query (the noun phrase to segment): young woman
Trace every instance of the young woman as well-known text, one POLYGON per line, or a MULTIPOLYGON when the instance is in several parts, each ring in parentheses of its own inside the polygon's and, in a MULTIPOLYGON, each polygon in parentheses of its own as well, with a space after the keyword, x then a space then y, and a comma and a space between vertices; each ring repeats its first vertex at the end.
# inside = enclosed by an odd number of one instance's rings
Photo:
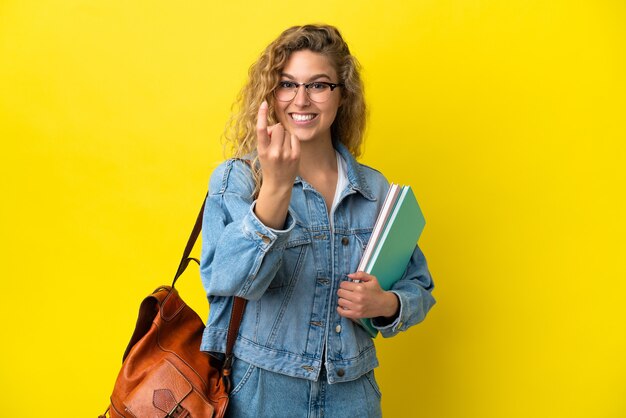
POLYGON ((289 28, 270 44, 250 70, 248 82, 239 96, 239 107, 226 136, 235 143, 234 158, 226 161, 212 173, 204 217, 201 275, 211 306, 201 349, 215 354, 224 352, 233 295, 249 300, 234 349, 235 357, 229 415, 236 417, 380 417, 380 393, 372 371, 378 364, 372 338, 352 319, 369 318, 385 338, 392 336, 423 320, 434 302, 431 292, 434 286, 422 253, 417 246, 402 279, 389 291, 382 291, 376 277, 356 271, 389 185, 382 174, 357 162, 364 131, 366 111, 358 65, 336 27, 321 25, 309 25, 289 28))

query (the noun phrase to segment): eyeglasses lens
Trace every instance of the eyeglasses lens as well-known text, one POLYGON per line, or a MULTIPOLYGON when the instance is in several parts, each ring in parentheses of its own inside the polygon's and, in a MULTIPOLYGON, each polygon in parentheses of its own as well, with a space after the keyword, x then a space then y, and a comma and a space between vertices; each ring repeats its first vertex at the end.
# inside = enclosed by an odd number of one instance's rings
POLYGON ((313 83, 308 85, 299 85, 292 84, 284 85, 280 84, 274 91, 275 96, 277 100, 287 102, 291 101, 295 98, 300 87, 301 86, 305 89, 308 96, 313 102, 321 103, 326 101, 330 98, 331 90, 329 86, 324 84, 313 83))

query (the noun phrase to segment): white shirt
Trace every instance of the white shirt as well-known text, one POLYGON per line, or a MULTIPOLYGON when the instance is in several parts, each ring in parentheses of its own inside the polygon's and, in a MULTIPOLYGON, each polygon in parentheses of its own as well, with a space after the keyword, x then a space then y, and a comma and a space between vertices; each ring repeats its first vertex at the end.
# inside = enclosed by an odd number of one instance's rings
POLYGON ((333 202, 331 206, 330 217, 330 224, 331 228, 334 228, 333 221, 333 214, 335 209, 339 202, 342 193, 348 183, 347 172, 347 167, 345 162, 339 153, 336 150, 337 166, 337 183, 334 196, 333 202))

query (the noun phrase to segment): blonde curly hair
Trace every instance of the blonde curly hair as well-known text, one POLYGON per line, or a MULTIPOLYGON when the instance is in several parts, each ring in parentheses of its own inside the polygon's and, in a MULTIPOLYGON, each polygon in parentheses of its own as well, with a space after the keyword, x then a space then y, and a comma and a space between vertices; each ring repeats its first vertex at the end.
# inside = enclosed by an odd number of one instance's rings
POLYGON ((366 107, 364 99, 363 84, 360 75, 360 65, 355 57, 351 55, 348 46, 337 28, 329 25, 305 25, 291 27, 286 30, 263 51, 259 58, 250 68, 248 74, 249 78, 247 83, 240 92, 233 106, 234 111, 224 132, 224 137, 231 147, 231 155, 236 158, 253 158, 252 169, 256 186, 254 196, 258 193, 262 179, 262 175, 256 154, 256 123, 259 107, 263 101, 268 101, 268 124, 277 124, 273 95, 274 90, 280 80, 280 74, 294 51, 309 50, 326 56, 334 67, 343 86, 340 91, 342 95, 342 104, 331 127, 331 135, 333 140, 342 142, 354 157, 359 157, 366 124, 366 107))

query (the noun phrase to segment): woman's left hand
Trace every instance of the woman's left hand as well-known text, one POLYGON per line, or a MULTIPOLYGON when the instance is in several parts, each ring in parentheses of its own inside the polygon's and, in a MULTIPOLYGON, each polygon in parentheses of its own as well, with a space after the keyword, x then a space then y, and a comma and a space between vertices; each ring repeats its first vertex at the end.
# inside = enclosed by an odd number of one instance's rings
POLYGON ((399 308, 399 302, 396 293, 385 291, 381 288, 376 277, 363 272, 357 272, 346 275, 353 281, 343 281, 337 293, 339 297, 337 310, 340 315, 347 318, 354 319, 382 317, 389 318, 395 316, 399 308))

